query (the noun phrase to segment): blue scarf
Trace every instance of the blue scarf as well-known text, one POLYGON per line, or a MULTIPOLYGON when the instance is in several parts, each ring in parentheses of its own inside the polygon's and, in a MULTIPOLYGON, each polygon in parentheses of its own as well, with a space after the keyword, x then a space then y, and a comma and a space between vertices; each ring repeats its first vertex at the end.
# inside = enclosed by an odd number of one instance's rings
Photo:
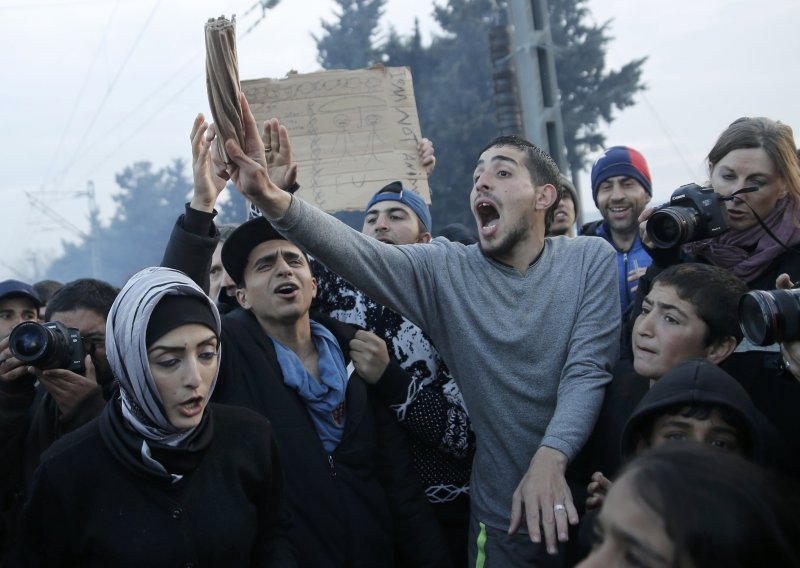
POLYGON ((327 453, 333 453, 341 440, 345 422, 345 394, 348 378, 344 356, 333 334, 321 324, 310 321, 312 338, 319 355, 319 365, 320 381, 318 381, 306 370, 298 356, 292 351, 274 339, 272 339, 275 348, 277 359, 282 371, 285 385, 293 389, 303 398, 321 441, 327 453))

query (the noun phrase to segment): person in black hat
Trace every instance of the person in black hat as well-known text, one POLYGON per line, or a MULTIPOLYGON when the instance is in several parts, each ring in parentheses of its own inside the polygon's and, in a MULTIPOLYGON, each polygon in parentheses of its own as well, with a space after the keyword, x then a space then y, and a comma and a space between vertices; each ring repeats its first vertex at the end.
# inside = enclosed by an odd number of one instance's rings
MULTIPOLYGON (((310 307, 318 287, 305 254, 273 229, 265 218, 255 218, 241 225, 227 238, 222 249, 222 263, 236 285, 236 298, 240 306, 222 317, 222 351, 219 382, 213 400, 252 409, 271 420, 286 479, 286 494, 294 516, 293 534, 300 566, 448 566, 449 560, 443 538, 415 474, 405 434, 365 381, 402 371, 394 360, 369 352, 356 353, 350 343, 358 333, 367 333, 324 316, 311 316, 310 307)), ((198 184, 185 213, 176 224, 163 263, 182 269, 198 283, 207 277, 207 264, 214 246, 213 208, 220 190, 213 184, 198 184)), ((206 128, 195 123, 197 160, 207 160, 207 144, 201 134, 206 128)))
POLYGON ((241 97, 245 127, 245 150, 229 139, 224 144, 232 163, 218 174, 229 175, 236 185, 280 229, 328 266, 375 298, 415 321, 434 341, 458 381, 478 439, 471 484, 470 561, 485 558, 488 566, 518 566, 553 562, 569 525, 579 521, 563 471, 585 442, 600 406, 619 338, 619 304, 616 295, 608 293, 617 281, 612 247, 600 239, 546 239, 544 235, 557 205, 558 168, 546 153, 526 140, 508 135, 489 141, 477 160, 469 200, 479 236, 479 245, 466 246, 436 238, 431 244, 398 246, 386 245, 350 229, 275 185, 267 173, 264 147, 245 97, 241 97))
POLYGON ((24 321, 34 321, 38 319, 38 310, 41 304, 41 300, 32 286, 18 280, 10 279, 0 282, 0 340, 6 338, 16 325, 24 321))
MULTIPOLYGON (((429 337, 416 325, 398 313, 373 299, 322 264, 311 260, 318 287, 312 308, 338 320, 358 326, 373 333, 359 332, 351 344, 355 354, 378 350, 385 358, 390 354, 405 372, 376 377, 375 389, 383 403, 394 412, 398 421, 408 434, 415 468, 446 537, 454 565, 465 565, 467 561, 467 538, 469 522, 469 485, 472 461, 476 444, 469 417, 460 389, 429 337)), ((419 195, 398 180, 376 191, 366 204, 361 232, 381 242, 399 246, 430 242, 433 225, 429 207, 419 195)), ((287 130, 272 119, 264 123, 263 139, 271 146, 267 158, 270 176, 279 181, 286 191, 293 189, 281 173, 293 160, 287 130)), ((420 164, 433 157, 430 141, 420 143, 420 164)), ((257 207, 251 206, 251 216, 262 216, 257 207)), ((475 242, 475 237, 467 235, 462 242, 471 238, 470 244, 475 242)))

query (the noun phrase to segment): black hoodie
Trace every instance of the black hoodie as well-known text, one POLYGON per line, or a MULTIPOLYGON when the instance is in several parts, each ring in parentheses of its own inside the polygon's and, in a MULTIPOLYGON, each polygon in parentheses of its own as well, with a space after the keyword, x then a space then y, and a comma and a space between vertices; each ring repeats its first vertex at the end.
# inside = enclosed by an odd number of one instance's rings
POLYGON ((763 463, 765 458, 765 430, 768 426, 741 385, 732 377, 716 365, 705 359, 692 359, 682 363, 665 374, 652 386, 639 403, 628 420, 623 431, 621 443, 621 451, 624 462, 630 459, 636 452, 641 430, 644 424, 662 414, 668 408, 678 406, 712 405, 725 408, 738 415, 747 428, 751 446, 748 457, 756 462, 763 463))

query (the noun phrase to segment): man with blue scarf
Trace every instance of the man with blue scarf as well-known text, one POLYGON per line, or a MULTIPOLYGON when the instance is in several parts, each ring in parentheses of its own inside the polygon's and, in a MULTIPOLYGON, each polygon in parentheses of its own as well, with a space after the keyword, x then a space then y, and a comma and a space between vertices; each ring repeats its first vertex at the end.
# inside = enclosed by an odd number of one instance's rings
MULTIPOLYGON (((323 316, 311 317, 310 306, 318 288, 305 254, 273 229, 265 218, 255 218, 243 224, 230 235, 222 249, 222 264, 237 286, 236 297, 240 306, 222 317, 222 353, 219 382, 213 400, 253 409, 271 420, 286 481, 286 494, 294 515, 293 536, 300 566, 448 566, 447 548, 414 471, 407 441, 394 418, 364 381, 402 371, 396 361, 360 355, 351 363, 351 343, 358 329, 323 316)), ((206 265, 214 248, 213 206, 205 207, 195 198, 177 222, 163 264, 182 269, 200 283, 207 275, 206 265)))

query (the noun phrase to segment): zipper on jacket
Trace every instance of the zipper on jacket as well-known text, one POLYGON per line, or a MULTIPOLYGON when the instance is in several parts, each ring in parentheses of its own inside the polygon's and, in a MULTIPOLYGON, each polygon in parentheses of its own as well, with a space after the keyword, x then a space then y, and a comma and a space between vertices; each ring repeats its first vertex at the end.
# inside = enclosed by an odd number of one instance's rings
POLYGON ((628 280, 627 281, 629 271, 628 260, 628 253, 624 251, 623 256, 624 285, 623 285, 625 292, 626 301, 630 304, 632 298, 631 297, 628 280))
POLYGON ((331 472, 331 476, 336 478, 337 474, 334 462, 332 455, 328 455, 328 459, 329 465, 331 472))

